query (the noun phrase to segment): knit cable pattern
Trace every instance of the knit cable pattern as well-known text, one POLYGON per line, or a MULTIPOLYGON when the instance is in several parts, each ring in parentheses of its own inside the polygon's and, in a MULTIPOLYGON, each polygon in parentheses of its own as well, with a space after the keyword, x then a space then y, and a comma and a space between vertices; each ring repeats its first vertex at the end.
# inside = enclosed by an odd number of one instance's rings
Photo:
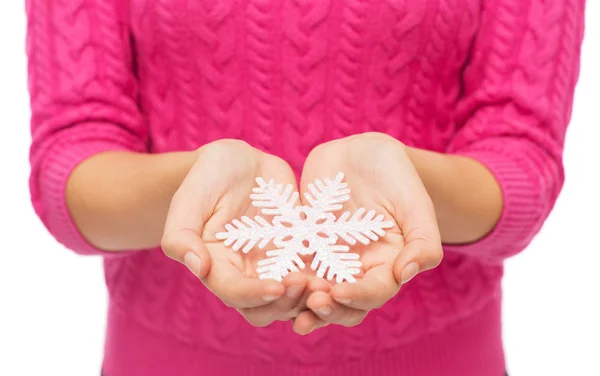
POLYGON ((364 97, 359 88, 366 78, 361 68, 367 58, 365 31, 368 19, 367 15, 370 11, 369 2, 365 0, 345 1, 341 13, 344 21, 340 24, 340 33, 339 51, 336 60, 336 68, 334 72, 334 84, 335 96, 333 101, 334 111, 332 122, 334 123, 333 138, 339 138, 353 134, 355 128, 361 124, 361 117, 364 106, 364 97))
POLYGON ((317 2, 309 0, 284 0, 283 5, 281 25, 284 39, 281 64, 284 77, 283 98, 283 121, 286 131, 282 138, 284 142, 296 138, 299 142, 290 144, 285 149, 285 154, 295 170, 300 172, 303 161, 308 153, 324 136, 327 125, 324 121, 324 101, 326 88, 328 63, 326 59, 328 55, 329 40, 324 23, 330 10, 331 0, 325 0, 317 2))
POLYGON ((429 376, 440 374, 438 359, 446 359, 444 372, 472 376, 503 371, 499 308, 502 261, 525 248, 550 212, 563 183, 562 151, 578 73, 585 0, 448 0, 426 1, 390 0, 127 0, 26 1, 28 20, 27 52, 32 114, 31 191, 35 211, 57 240, 80 254, 103 254, 110 301, 106 370, 110 374, 157 376, 187 367, 178 374, 310 375, 395 374, 429 376), (303 338, 293 334, 289 323, 278 322, 266 328, 251 328, 236 311, 226 307, 181 265, 168 259, 159 249, 121 254, 103 252, 86 243, 70 217, 63 193, 72 168, 96 153, 111 150, 157 153, 193 149, 220 138, 238 138, 287 160, 298 176, 308 152, 319 143, 365 131, 385 132, 409 145, 466 156, 482 162, 496 176, 504 195, 504 212, 494 231, 474 244, 445 247, 446 255, 440 267, 417 276, 381 309, 371 312, 360 326, 350 329, 332 325, 303 338), (410 352, 413 348, 437 349, 431 355, 410 352), (469 369, 459 361, 476 353, 469 369), (455 353, 469 348, 469 354, 455 353))
POLYGON ((276 56, 278 51, 276 42, 271 38, 277 15, 278 8, 271 6, 270 0, 249 0, 246 9, 247 15, 244 31, 245 35, 246 55, 247 62, 248 90, 252 93, 246 121, 255 124, 253 137, 257 145, 264 150, 270 150, 274 139, 273 129, 276 121, 276 113, 275 106, 278 100, 274 94, 277 83, 272 78, 272 72, 276 70, 276 56))

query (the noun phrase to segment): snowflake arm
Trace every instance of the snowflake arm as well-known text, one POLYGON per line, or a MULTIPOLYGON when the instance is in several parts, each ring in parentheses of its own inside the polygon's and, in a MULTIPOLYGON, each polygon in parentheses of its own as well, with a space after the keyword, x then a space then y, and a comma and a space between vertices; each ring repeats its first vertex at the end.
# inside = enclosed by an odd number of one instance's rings
POLYGON ((366 208, 359 208, 350 218, 350 212, 346 211, 335 221, 331 220, 321 225, 326 228, 326 232, 330 232, 340 237, 346 242, 351 245, 355 245, 357 241, 367 246, 371 241, 376 241, 385 235, 384 229, 390 228, 394 225, 392 221, 383 221, 384 217, 381 213, 375 217, 375 210, 371 210, 364 215, 366 208))
POLYGON ((225 224, 226 232, 220 232, 215 235, 217 239, 224 240, 224 246, 232 246, 233 251, 237 251, 245 244, 242 252, 247 253, 258 243, 259 248, 262 249, 277 236, 279 229, 268 222, 263 218, 257 215, 253 220, 246 216, 242 216, 240 220, 234 219, 231 224, 225 224))
POLYGON ((259 261, 257 271, 260 279, 273 279, 281 282, 285 276, 291 272, 297 272, 301 269, 305 269, 305 264, 299 256, 299 254, 295 247, 290 244, 286 244, 283 248, 266 251, 267 258, 259 261))
POLYGON ((341 183, 344 177, 344 173, 339 173, 333 181, 327 178, 322 181, 320 179, 316 179, 314 184, 310 183, 308 186, 310 193, 306 192, 304 196, 311 206, 313 210, 325 213, 340 210, 342 207, 342 203, 347 201, 350 199, 348 186, 347 183, 341 183))
POLYGON ((291 184, 286 185, 285 191, 282 184, 277 184, 272 179, 267 183, 260 177, 255 179, 259 186, 252 189, 254 193, 250 195, 253 206, 260 208, 262 213, 266 215, 280 216, 287 217, 294 212, 294 205, 295 205, 299 195, 296 191, 292 193, 293 187, 291 184))
POLYGON ((349 253, 349 247, 345 245, 328 244, 323 246, 319 252, 317 252, 311 264, 311 269, 317 271, 317 277, 323 278, 327 272, 326 279, 331 280, 336 276, 336 282, 340 283, 344 281, 352 282, 356 282, 354 275, 360 273, 360 268, 362 264, 359 259, 359 255, 354 253, 349 253))

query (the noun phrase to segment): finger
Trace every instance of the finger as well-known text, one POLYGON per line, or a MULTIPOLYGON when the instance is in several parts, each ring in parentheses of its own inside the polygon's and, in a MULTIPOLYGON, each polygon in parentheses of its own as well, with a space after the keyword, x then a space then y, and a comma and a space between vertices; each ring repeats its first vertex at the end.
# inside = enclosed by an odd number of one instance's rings
POLYGON ((355 283, 344 283, 338 284, 332 287, 331 296, 337 302, 351 308, 367 311, 379 308, 396 294, 399 290, 399 286, 394 277, 392 270, 392 265, 385 263, 371 268, 366 272, 364 276, 355 283))
POLYGON ((308 283, 308 277, 302 273, 298 272, 292 272, 283 279, 283 283, 285 287, 285 298, 292 302, 296 303, 299 300, 306 288, 308 283))
POLYGON ((308 290, 312 292, 321 291, 328 293, 331 289, 331 284, 327 281, 321 278, 315 277, 311 277, 308 281, 308 290))
POLYGON ((394 275, 395 279, 399 284, 403 284, 411 280, 416 274, 436 267, 441 263, 443 256, 442 246, 440 240, 430 240, 430 238, 414 234, 411 236, 407 237, 404 250, 396 257, 394 265, 394 275))
POLYGON ((310 333, 319 328, 325 327, 330 324, 320 319, 310 310, 307 310, 300 313, 293 321, 293 330, 298 334, 302 335, 306 335, 310 333))
POLYGON ((204 278, 210 269, 211 259, 204 243, 196 232, 190 229, 185 228, 178 230, 171 229, 166 230, 161 241, 161 246, 165 254, 169 257, 186 265, 194 275, 200 278, 204 278))
POLYGON ((173 197, 169 209, 161 242, 161 246, 165 254, 170 258, 185 264, 195 274, 201 278, 205 277, 209 270, 211 261, 205 245, 200 236, 204 223, 203 216, 203 212, 207 210, 207 200, 204 199, 203 189, 199 189, 193 193, 191 186, 193 186, 193 177, 188 176, 177 192, 173 197))
POLYGON ((419 209, 412 210, 406 214, 402 229, 405 240, 405 246, 396 259, 394 265, 394 277, 399 284, 406 283, 418 273, 437 267, 441 263, 443 256, 443 252, 440 235, 433 205, 427 196, 423 201, 428 204, 418 205, 419 209))
POLYGON ((226 259, 215 259, 211 269, 207 276, 202 280, 205 285, 227 305, 239 309, 266 305, 282 297, 285 291, 284 285, 280 282, 273 280, 250 278, 246 277, 233 265, 226 259))
POLYGON ((298 315, 300 311, 305 309, 304 304, 300 304, 307 285, 307 277, 301 273, 291 273, 283 279, 283 283, 285 290, 285 294, 280 298, 268 304, 259 306, 241 309, 240 311, 254 326, 265 326, 276 320, 285 321, 289 320, 298 315))
POLYGON ((312 294, 307 301, 307 305, 315 314, 320 319, 330 323, 348 326, 354 326, 360 324, 368 312, 356 309, 340 304, 333 300, 329 294, 320 291, 312 294))

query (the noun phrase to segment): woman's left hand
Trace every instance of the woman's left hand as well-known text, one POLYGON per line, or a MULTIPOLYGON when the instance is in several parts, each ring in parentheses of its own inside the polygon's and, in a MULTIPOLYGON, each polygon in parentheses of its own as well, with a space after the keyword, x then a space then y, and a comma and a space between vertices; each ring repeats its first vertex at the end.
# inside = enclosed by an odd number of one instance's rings
POLYGON ((310 310, 302 312, 294 321, 294 330, 300 334, 306 334, 319 327, 325 326, 330 323, 351 326, 358 325, 370 311, 381 307, 398 292, 401 286, 418 273, 436 267, 441 262, 443 255, 440 235, 432 202, 402 143, 387 135, 376 133, 366 133, 322 144, 312 151, 305 162, 302 178, 302 191, 307 191, 307 184, 316 178, 335 177, 337 173, 343 172, 351 192, 351 200, 344 204, 344 209, 353 212, 359 208, 373 209, 395 223, 394 227, 387 230, 384 237, 365 246, 359 243, 350 249, 359 254, 362 262, 362 273, 356 283, 342 283, 333 285, 330 289, 324 289, 321 281, 315 280, 307 305, 310 310))

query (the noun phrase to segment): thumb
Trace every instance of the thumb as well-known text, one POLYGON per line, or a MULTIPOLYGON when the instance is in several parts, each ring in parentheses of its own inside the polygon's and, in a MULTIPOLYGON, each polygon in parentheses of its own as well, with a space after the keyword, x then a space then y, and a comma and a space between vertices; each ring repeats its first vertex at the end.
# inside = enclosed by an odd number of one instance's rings
POLYGON ((404 222, 401 227, 405 240, 405 244, 404 248, 397 257, 394 263, 394 276, 398 284, 406 283, 418 273, 437 267, 441 263, 443 256, 443 250, 434 208, 428 196, 423 195, 420 200, 415 200, 412 207, 405 211, 404 222))
POLYGON ((166 230, 161 241, 161 246, 165 254, 169 257, 184 264, 189 268, 191 272, 199 278, 205 278, 210 269, 210 257, 205 244, 201 239, 198 233, 190 229, 181 229, 179 230, 166 230))
POLYGON ((167 216, 161 244, 164 253, 172 259, 185 264, 198 278, 203 278, 208 274, 210 267, 210 257, 205 244, 200 236, 204 226, 203 214, 207 211, 205 193, 206 189, 197 189, 193 176, 188 175, 172 199, 167 216))
POLYGON ((414 277, 418 273, 437 267, 441 263, 443 256, 442 246, 440 242, 430 240, 426 238, 418 237, 419 238, 408 239, 404 248, 397 257, 394 263, 394 276, 398 284, 404 284, 414 277))

